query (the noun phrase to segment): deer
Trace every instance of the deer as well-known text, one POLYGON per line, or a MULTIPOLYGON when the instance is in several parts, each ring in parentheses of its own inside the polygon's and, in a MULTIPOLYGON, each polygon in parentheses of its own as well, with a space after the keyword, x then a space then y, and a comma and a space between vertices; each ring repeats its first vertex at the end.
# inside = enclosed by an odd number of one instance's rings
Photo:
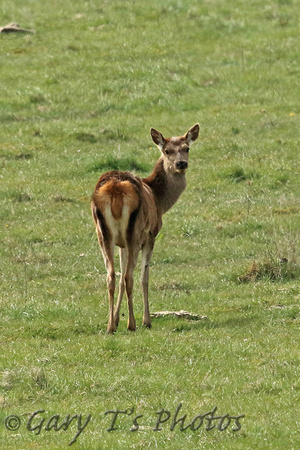
POLYGON ((188 167, 189 149, 198 137, 199 133, 199 123, 189 129, 187 133, 178 137, 165 138, 157 129, 151 128, 151 138, 161 152, 152 172, 148 177, 142 178, 128 171, 111 170, 101 175, 92 194, 91 209, 94 222, 107 273, 107 284, 109 299, 109 315, 107 333, 112 334, 116 331, 119 323, 120 309, 124 294, 126 290, 128 309, 127 331, 136 331, 136 323, 133 310, 133 274, 141 250, 141 280, 143 296, 143 325, 151 329, 151 319, 149 309, 148 291, 149 279, 149 267, 156 238, 162 226, 162 216, 175 204, 186 187, 186 171, 188 167), (116 305, 114 309, 114 299, 116 279, 114 264, 114 252, 115 246, 119 246, 120 272, 119 291, 116 305))

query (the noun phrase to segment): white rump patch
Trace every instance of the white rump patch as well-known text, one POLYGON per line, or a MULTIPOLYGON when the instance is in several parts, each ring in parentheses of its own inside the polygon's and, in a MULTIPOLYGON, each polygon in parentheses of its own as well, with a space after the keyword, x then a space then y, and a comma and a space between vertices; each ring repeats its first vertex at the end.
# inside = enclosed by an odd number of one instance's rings
POLYGON ((122 214, 120 219, 115 219, 112 214, 110 205, 106 206, 104 214, 107 225, 112 235, 113 242, 117 245, 121 247, 126 247, 126 233, 128 225, 129 219, 129 206, 124 203, 122 209, 122 214))

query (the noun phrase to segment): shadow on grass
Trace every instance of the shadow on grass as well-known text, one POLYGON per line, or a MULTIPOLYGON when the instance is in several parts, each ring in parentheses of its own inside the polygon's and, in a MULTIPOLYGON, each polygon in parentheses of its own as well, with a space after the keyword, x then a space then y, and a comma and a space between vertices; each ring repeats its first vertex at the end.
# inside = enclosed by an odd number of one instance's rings
POLYGON ((143 164, 135 160, 135 158, 131 157, 116 158, 109 155, 108 157, 90 166, 87 170, 92 173, 97 172, 101 172, 111 170, 132 171, 145 172, 149 172, 150 168, 149 164, 143 164))
POLYGON ((289 262, 286 258, 276 259, 271 259, 267 260, 260 263, 253 261, 252 265, 247 269, 246 273, 236 278, 242 283, 246 283, 258 281, 262 280, 277 281, 289 281, 294 280, 300 277, 300 269, 299 265, 294 262, 289 262))
POLYGON ((257 319, 256 317, 230 317, 225 320, 214 322, 212 328, 228 328, 232 329, 239 328, 249 328, 250 323, 255 321, 256 323, 257 319))
POLYGON ((169 331, 176 332, 195 331, 203 329, 209 329, 213 328, 213 325, 209 319, 197 320, 187 320, 183 318, 174 318, 176 317, 168 317, 152 318, 152 328, 155 332, 156 330, 160 331, 165 330, 169 327, 169 331))

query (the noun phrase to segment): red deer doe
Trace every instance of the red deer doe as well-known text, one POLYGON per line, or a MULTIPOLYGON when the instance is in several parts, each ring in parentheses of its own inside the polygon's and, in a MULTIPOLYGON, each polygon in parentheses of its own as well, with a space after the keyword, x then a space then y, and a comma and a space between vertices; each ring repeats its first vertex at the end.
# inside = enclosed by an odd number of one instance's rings
POLYGON ((185 173, 188 166, 189 147, 197 139, 199 132, 199 124, 195 124, 184 136, 165 139, 161 133, 152 128, 151 135, 154 142, 161 151, 161 156, 158 160, 151 175, 143 179, 128 172, 112 171, 103 174, 98 181, 93 194, 91 207, 94 221, 107 272, 107 281, 109 296, 109 318, 107 332, 112 333, 116 331, 119 321, 119 314, 123 295, 126 289, 129 316, 127 329, 135 332, 136 326, 133 310, 132 296, 133 288, 133 274, 138 258, 138 254, 142 250, 142 272, 141 277, 144 303, 143 326, 151 327, 148 299, 149 266, 156 237, 162 226, 162 215, 172 207, 186 187, 185 173), (114 309, 115 275, 114 264, 114 249, 115 245, 119 246, 121 273, 118 298, 115 310, 114 309))

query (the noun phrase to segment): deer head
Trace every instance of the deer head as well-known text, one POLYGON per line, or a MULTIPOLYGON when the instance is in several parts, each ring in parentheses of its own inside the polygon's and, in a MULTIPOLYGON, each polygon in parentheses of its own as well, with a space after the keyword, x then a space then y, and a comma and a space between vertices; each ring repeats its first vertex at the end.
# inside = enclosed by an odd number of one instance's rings
POLYGON ((164 163, 164 168, 167 173, 180 173, 184 174, 188 166, 189 149, 192 143, 198 138, 199 130, 199 124, 197 124, 192 127, 189 130, 185 135, 178 137, 174 137, 166 139, 163 136, 160 132, 153 128, 151 128, 151 135, 154 142, 158 147, 161 151, 164 163))

